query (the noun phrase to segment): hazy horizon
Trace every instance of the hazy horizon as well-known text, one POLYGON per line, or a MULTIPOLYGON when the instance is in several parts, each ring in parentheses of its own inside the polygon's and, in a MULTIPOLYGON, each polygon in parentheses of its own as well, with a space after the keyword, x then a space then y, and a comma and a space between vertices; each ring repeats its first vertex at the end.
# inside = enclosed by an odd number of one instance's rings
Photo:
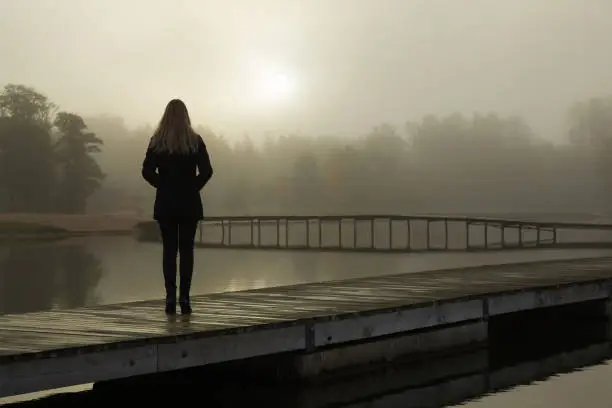
POLYGON ((266 131, 349 134, 361 133, 381 121, 399 125, 427 114, 490 112, 523 117, 537 134, 551 140, 563 140, 566 110, 577 100, 612 93, 612 48, 606 43, 612 35, 612 5, 602 0, 516 0, 511 2, 432 0, 339 0, 332 2, 325 0, 209 0, 169 2, 130 0, 115 8, 103 0, 66 0, 4 1, 0 1, 0 51, 3 57, 0 82, 31 85, 68 110, 87 116, 103 114, 123 116, 130 127, 156 122, 169 98, 180 97, 189 105, 195 123, 207 125, 217 131, 241 136, 244 132, 256 135, 266 131))

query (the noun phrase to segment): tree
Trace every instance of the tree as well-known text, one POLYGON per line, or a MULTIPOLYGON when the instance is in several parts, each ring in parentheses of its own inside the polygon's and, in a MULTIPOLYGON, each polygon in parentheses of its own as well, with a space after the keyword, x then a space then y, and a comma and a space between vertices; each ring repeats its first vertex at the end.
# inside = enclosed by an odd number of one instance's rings
POLYGON ((58 167, 58 186, 56 198, 57 211, 67 213, 84 213, 86 209, 87 198, 99 188, 105 176, 92 154, 100 152, 100 146, 104 143, 93 133, 87 131, 87 127, 81 117, 75 114, 66 112, 59 112, 53 124, 60 134, 55 147, 58 167))
POLYGON ((580 101, 571 106, 568 114, 570 127, 569 134, 570 142, 575 145, 588 147, 598 149, 605 148, 609 150, 612 145, 612 96, 608 97, 593 98, 586 101, 580 101))
POLYGON ((58 107, 53 103, 44 95, 38 92, 33 88, 23 85, 9 84, 4 87, 4 91, 0 95, 0 117, 9 117, 15 120, 30 123, 35 123, 46 129, 50 129, 53 114, 58 107))
POLYGON ((297 212, 302 213, 314 212, 322 210, 321 205, 325 200, 323 196, 322 179, 320 172, 319 165, 313 154, 305 153, 297 157, 294 163, 293 170, 293 176, 291 180, 291 193, 292 201, 290 204, 297 212))
POLYGON ((588 99, 584 101, 579 101, 570 107, 568 114, 569 124, 569 139, 575 155, 580 159, 585 155, 591 159, 592 164, 597 170, 605 199, 609 208, 612 204, 612 96, 588 99))
POLYGON ((2 158, 0 160, 0 189, 3 197, 2 210, 11 212, 20 211, 33 212, 50 211, 52 207, 51 197, 54 186, 53 167, 53 151, 50 130, 50 118, 55 107, 43 94, 22 85, 10 85, 5 86, 0 96, 0 149, 2 158))

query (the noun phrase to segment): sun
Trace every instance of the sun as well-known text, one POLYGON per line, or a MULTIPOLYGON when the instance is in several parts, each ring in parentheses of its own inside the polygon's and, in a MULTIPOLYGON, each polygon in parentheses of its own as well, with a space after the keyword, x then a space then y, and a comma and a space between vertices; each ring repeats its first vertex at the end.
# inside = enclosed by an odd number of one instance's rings
POLYGON ((260 99, 264 101, 275 102, 286 100, 292 96, 295 91, 295 82, 287 73, 276 71, 263 73, 258 82, 258 88, 257 92, 260 99))

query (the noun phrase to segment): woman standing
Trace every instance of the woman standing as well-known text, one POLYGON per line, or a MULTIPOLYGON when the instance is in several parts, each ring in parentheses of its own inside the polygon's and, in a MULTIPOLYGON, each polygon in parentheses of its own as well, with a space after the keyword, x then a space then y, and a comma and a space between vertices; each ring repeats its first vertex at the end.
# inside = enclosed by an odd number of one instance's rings
POLYGON ((142 177, 156 189, 153 217, 159 224, 163 246, 163 273, 166 292, 166 303, 165 310, 167 314, 176 314, 176 294, 177 254, 180 254, 179 273, 180 277, 179 304, 183 314, 191 314, 190 291, 194 265, 194 245, 195 235, 199 221, 203 219, 203 209, 200 192, 213 175, 213 171, 207 149, 202 137, 193 130, 187 108, 181 100, 173 99, 167 105, 159 124, 150 141, 142 166, 142 177))

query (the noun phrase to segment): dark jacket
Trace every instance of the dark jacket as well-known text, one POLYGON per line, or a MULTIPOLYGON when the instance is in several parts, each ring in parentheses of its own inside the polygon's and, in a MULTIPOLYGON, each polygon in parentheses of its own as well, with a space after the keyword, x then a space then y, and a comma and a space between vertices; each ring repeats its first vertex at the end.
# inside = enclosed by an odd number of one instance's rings
POLYGON ((204 140, 199 136, 199 147, 197 151, 189 154, 163 153, 156 152, 148 147, 142 166, 142 176, 149 184, 156 188, 156 193, 153 218, 157 220, 164 219, 203 219, 203 207, 200 192, 214 174, 204 140))

